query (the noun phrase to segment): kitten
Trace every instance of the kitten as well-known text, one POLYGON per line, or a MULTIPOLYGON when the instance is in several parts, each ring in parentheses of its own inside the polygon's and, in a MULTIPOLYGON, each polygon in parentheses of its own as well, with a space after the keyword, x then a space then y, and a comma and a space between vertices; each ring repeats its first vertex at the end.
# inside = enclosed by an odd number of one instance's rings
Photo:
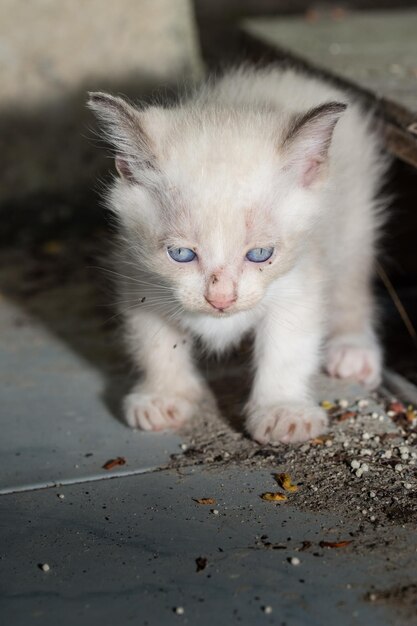
POLYGON ((108 203, 119 221, 121 250, 118 272, 124 275, 119 286, 124 312, 127 346, 143 377, 125 400, 125 417, 129 426, 146 430, 175 429, 191 418, 206 388, 192 358, 193 338, 199 338, 208 349, 219 353, 239 343, 244 334, 254 333, 254 383, 246 409, 246 430, 258 443, 300 442, 323 433, 327 425, 326 413, 314 402, 309 379, 322 365, 331 376, 353 378, 374 389, 381 377, 381 350, 373 328, 374 308, 370 285, 382 205, 376 198, 386 167, 379 140, 371 127, 371 118, 346 93, 297 71, 272 67, 257 70, 244 66, 200 87, 191 97, 170 108, 154 106, 138 110, 120 98, 102 93, 90 93, 89 105, 98 116, 116 152, 116 167, 120 176, 110 188, 108 203))

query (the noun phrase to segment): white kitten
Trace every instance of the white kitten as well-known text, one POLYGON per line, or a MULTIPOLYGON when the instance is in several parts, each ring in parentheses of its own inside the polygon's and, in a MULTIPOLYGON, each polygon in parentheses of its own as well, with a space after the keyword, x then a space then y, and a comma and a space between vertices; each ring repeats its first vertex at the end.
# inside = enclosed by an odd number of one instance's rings
POLYGON ((98 114, 116 151, 116 166, 120 175, 109 193, 109 204, 119 221, 122 246, 118 270, 125 277, 119 285, 129 351, 144 376, 125 401, 126 422, 131 426, 149 430, 176 428, 192 416, 205 389, 192 357, 193 338, 198 337, 211 350, 220 352, 238 343, 245 333, 254 332, 254 384, 246 410, 246 429, 258 443, 299 442, 325 431, 327 422, 325 412, 314 403, 309 386, 311 375, 319 369, 324 356, 324 366, 332 376, 351 377, 373 388, 380 382, 381 351, 373 330, 373 304, 370 286, 381 203, 375 199, 387 166, 368 115, 344 93, 325 83, 292 70, 270 68, 259 70, 243 67, 201 87, 192 97, 172 108, 150 107, 139 111, 122 100, 103 93, 91 93, 89 105, 98 114))

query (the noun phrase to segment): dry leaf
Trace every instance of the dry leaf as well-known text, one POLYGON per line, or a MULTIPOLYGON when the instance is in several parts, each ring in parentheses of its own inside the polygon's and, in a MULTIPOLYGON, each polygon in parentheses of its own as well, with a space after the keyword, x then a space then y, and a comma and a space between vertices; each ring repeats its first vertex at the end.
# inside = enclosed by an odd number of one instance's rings
POLYGON ((335 404, 327 400, 325 400, 321 402, 322 409, 329 410, 335 407, 335 404))
POLYGON ((345 421, 353 417, 356 417, 357 414, 355 412, 351 411, 347 411, 345 412, 339 416, 338 416, 337 420, 340 422, 345 421))
POLYGON ((210 498, 206 498, 192 499, 197 503, 203 505, 212 505, 216 504, 216 500, 213 498, 212 498, 208 497, 210 498))
POLYGON ((347 546, 353 542, 350 540, 343 540, 338 542, 321 541, 319 542, 319 546, 323 548, 323 547, 334 548, 342 548, 347 546))
POLYGON ((285 495, 278 492, 265 492, 267 493, 263 493, 260 497, 265 501, 278 502, 286 501, 288 499, 285 495))
POLYGON ((394 401, 396 402, 392 402, 389 406, 389 410, 392 411, 394 411, 396 413, 405 413, 406 411, 406 409, 403 403, 399 401, 394 401))
POLYGON ((281 473, 279 474, 275 474, 274 477, 275 479, 282 488, 287 491, 292 492, 298 491, 299 487, 298 485, 292 483, 291 476, 287 473, 281 473))
POLYGON ((325 441, 326 440, 322 437, 317 437, 311 440, 311 444, 316 445, 324 445, 325 441))
POLYGON ((121 466, 126 464, 126 459, 123 457, 116 457, 118 458, 108 460, 102 467, 106 470, 110 470, 118 466, 121 466))

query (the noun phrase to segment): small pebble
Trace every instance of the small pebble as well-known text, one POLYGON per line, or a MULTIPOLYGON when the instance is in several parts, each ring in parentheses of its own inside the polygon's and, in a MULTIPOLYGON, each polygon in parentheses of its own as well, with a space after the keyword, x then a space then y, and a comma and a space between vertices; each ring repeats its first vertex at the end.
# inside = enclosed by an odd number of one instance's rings
POLYGON ((412 484, 410 483, 405 483, 404 486, 404 488, 408 490, 408 489, 412 489, 412 484))
POLYGON ((394 417, 396 416, 396 412, 391 410, 387 411, 388 418, 389 417, 394 417))
POLYGON ((390 450, 388 450, 384 452, 383 457, 383 458, 390 459, 392 456, 392 451, 390 450))
POLYGON ((349 402, 345 399, 340 399, 338 403, 341 408, 347 408, 349 406, 349 402))
POLYGON ((177 615, 183 615, 185 612, 184 608, 181 606, 177 607, 176 606, 174 610, 177 615))
POLYGON ((352 470, 353 469, 359 469, 360 467, 360 462, 357 460, 353 460, 351 463, 352 470))
POLYGON ((355 475, 359 478, 361 478, 363 474, 363 470, 364 469, 360 468, 355 471, 355 475))
POLYGON ((263 610, 266 614, 270 614, 274 611, 273 610, 271 606, 265 606, 263 609, 263 610))
POLYGON ((211 511, 213 515, 219 515, 219 510, 215 509, 212 509, 211 511))
POLYGON ((64 499, 65 497, 65 495, 63 494, 58 494, 58 498, 60 499, 64 499))
MULTIPOLYGON (((186 451, 188 447, 186 443, 182 443, 180 446, 183 451, 186 451)), ((181 608, 180 606, 179 608, 181 608)))
POLYGON ((363 472, 368 472, 369 470, 369 466, 365 463, 363 464, 362 464, 361 468, 363 472))
POLYGON ((403 465, 398 463, 399 464, 396 464, 394 468, 395 470, 395 471, 399 472, 403 471, 403 465))
POLYGON ((369 401, 365 399, 361 399, 360 401, 359 399, 358 406, 360 408, 364 408, 368 407, 369 403, 369 401))
POLYGON ((297 557, 292 557, 288 559, 288 560, 290 564, 296 566, 300 565, 301 562, 299 558, 297 557))
POLYGON ((408 454, 409 452, 409 450, 407 446, 400 446, 399 449, 400 454, 408 454))
POLYGON ((369 493, 369 497, 374 498, 376 497, 376 492, 374 491, 370 491, 369 493))
POLYGON ((333 441, 331 439, 327 439, 325 442, 325 446, 328 447, 329 447, 333 445, 333 441))
POLYGON ((40 569, 45 572, 46 572, 50 571, 50 567, 49 564, 45 563, 40 565, 40 569))
POLYGON ((369 595, 369 599, 371 602, 375 602, 377 599, 377 595, 374 593, 370 593, 369 595))
POLYGON ((370 449, 365 448, 360 451, 361 456, 371 456, 373 453, 371 449, 370 449))
POLYGON ((370 518, 370 521, 374 522, 375 520, 376 522, 376 518, 373 514, 370 518))
POLYGON ((364 432, 362 436, 362 439, 365 440, 369 440, 371 436, 370 435, 368 432, 364 432))

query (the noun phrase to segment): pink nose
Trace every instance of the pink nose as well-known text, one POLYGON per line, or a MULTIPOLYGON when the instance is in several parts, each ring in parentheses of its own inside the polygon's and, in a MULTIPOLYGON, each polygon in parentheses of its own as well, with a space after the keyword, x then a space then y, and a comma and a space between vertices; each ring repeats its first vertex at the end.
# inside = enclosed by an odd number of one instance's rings
POLYGON ((232 297, 205 298, 208 303, 214 308, 218 310, 225 310, 229 308, 230 308, 230 306, 236 302, 236 297, 232 296, 232 297))

